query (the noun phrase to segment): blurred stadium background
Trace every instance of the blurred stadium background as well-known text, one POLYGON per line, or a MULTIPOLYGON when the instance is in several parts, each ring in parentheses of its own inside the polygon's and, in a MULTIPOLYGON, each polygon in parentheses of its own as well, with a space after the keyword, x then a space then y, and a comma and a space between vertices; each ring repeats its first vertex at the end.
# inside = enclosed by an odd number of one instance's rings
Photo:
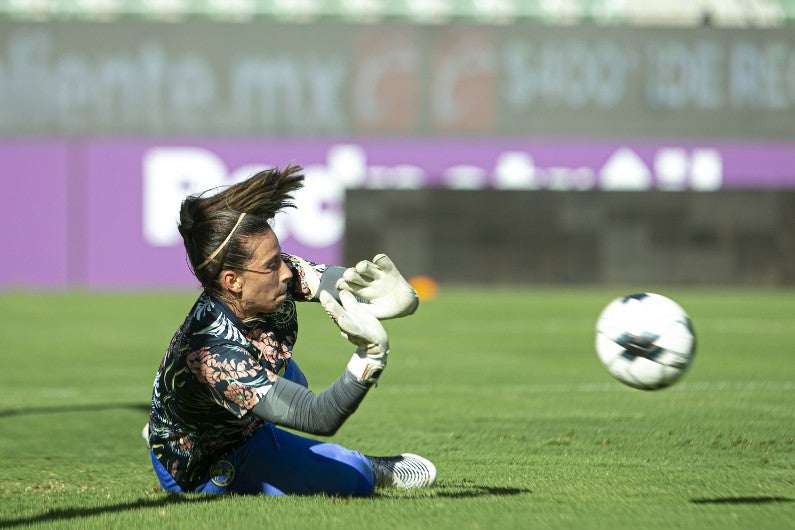
POLYGON ((0 0, 0 155, 4 196, 0 289, 147 289, 193 287, 174 222, 183 195, 245 178, 258 168, 293 163, 306 167, 307 186, 298 199, 298 210, 276 220, 284 250, 320 262, 347 263, 386 250, 408 275, 426 274, 444 283, 660 283, 777 286, 795 282, 795 0, 66 0, 0 0))

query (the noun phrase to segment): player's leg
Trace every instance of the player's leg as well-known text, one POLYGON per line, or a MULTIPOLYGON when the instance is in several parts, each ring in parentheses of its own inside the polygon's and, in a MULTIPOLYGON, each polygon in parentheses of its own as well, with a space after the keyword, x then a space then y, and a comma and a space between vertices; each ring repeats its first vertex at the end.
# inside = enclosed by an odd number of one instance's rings
POLYGON ((150 455, 155 473, 161 485, 166 492, 171 493, 183 493, 183 491, 173 478, 159 461, 150 449, 150 455))
POLYGON ((304 387, 308 387, 308 381, 305 375, 298 365, 295 361, 291 359, 286 368, 284 372, 283 377, 288 380, 292 381, 304 387))
POLYGON ((249 494, 264 493, 272 495, 287 494, 307 495, 322 494, 337 496, 371 496, 374 490, 375 477, 372 465, 368 458, 358 452, 347 449, 339 445, 306 438, 266 424, 239 449, 224 459, 234 468, 226 473, 234 475, 226 491, 249 494))
MULTIPOLYGON (((221 461, 216 463, 211 471, 211 478, 198 485, 192 492, 216 494, 224 493, 228 491, 228 485, 229 481, 232 477, 224 473, 230 469, 225 461, 221 461)), ((162 487, 166 492, 174 494, 186 493, 177 483, 171 475, 150 450, 150 455, 155 473, 162 487)))
MULTIPOLYGON (((420 456, 406 453, 392 457, 378 457, 366 456, 338 445, 304 438, 266 424, 241 448, 213 465, 208 478, 192 491, 213 494, 232 492, 250 494, 263 493, 269 495, 304 494, 323 494, 339 496, 371 496, 375 487, 419 488, 432 485, 436 479, 436 469, 432 462, 420 456)), ((184 492, 150 451, 155 472, 163 488, 170 493, 184 492)))

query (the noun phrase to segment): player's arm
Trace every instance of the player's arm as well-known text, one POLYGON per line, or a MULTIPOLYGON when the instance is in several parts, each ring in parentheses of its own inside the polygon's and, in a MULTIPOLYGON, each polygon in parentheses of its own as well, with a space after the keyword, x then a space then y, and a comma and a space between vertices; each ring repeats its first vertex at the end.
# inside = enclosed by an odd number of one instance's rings
POLYGON ((331 436, 340 428, 348 417, 356 410, 372 385, 359 380, 347 369, 334 383, 320 394, 316 394, 300 385, 279 376, 265 395, 252 410, 255 415, 269 422, 315 435, 331 436))
POLYGON ((357 347, 344 372, 329 388, 317 395, 302 386, 282 378, 277 378, 272 386, 252 409, 253 413, 267 421, 316 435, 332 435, 358 407, 369 389, 378 379, 385 366, 389 348, 388 336, 377 318, 365 311, 350 292, 340 292, 341 305, 327 292, 321 292, 320 300, 329 315, 339 328, 342 335, 357 347))

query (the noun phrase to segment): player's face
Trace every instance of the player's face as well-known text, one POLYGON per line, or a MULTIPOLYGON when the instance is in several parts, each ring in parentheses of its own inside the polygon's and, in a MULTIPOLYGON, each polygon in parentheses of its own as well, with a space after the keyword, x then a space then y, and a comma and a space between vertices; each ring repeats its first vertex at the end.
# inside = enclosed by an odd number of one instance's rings
POLYGON ((251 258, 246 267, 240 274, 241 287, 240 298, 240 305, 244 313, 243 318, 252 317, 259 313, 272 313, 279 309, 286 298, 288 285, 292 277, 292 272, 282 259, 280 246, 277 238, 271 229, 250 239, 251 258))

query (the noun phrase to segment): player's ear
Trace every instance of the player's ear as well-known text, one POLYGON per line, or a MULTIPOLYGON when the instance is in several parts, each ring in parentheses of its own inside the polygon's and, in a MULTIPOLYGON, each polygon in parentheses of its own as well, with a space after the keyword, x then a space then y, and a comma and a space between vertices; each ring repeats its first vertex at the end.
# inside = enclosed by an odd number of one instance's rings
POLYGON ((220 279, 222 284, 227 291, 237 294, 241 293, 243 282, 241 276, 232 270, 224 270, 221 274, 220 279))

